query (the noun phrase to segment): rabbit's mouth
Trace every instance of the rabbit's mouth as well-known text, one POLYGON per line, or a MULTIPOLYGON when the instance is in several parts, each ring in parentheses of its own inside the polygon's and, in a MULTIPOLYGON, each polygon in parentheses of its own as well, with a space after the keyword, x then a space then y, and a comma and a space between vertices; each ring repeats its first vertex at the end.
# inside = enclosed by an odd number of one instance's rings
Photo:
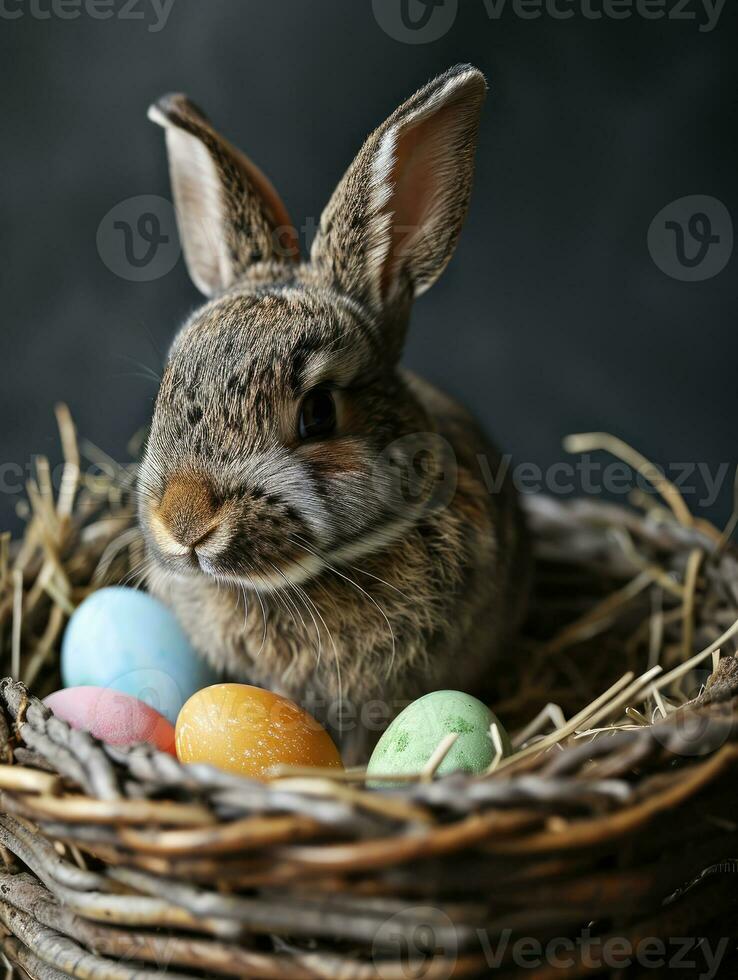
POLYGON ((327 544, 320 532, 321 524, 316 518, 310 493, 294 491, 288 493, 283 482, 279 488, 255 487, 226 491, 200 471, 179 470, 169 474, 152 490, 150 480, 141 485, 139 499, 139 519, 152 555, 162 567, 182 577, 204 575, 221 582, 232 582, 240 587, 267 590, 296 585, 316 575, 323 565, 321 550, 327 544))
POLYGON ((223 567, 219 562, 211 560, 205 554, 197 557, 198 570, 194 574, 203 574, 219 583, 236 586, 240 589, 262 592, 273 592, 300 585, 318 576, 325 567, 323 560, 311 555, 299 560, 280 564, 270 562, 271 569, 231 570, 223 567))
POLYGON ((205 577, 221 585, 267 593, 303 585, 325 573, 344 577, 357 568, 355 563, 395 544, 416 524, 423 511, 423 506, 412 507, 393 519, 379 520, 358 534, 323 549, 306 528, 274 535, 252 535, 239 533, 238 512, 218 513, 218 518, 186 523, 186 533, 181 533, 163 518, 161 506, 142 507, 141 522, 151 551, 162 567, 177 577, 189 579, 205 577))
POLYGON ((244 588, 262 592, 273 592, 307 583, 326 572, 344 579, 357 569, 355 562, 372 554, 384 551, 402 538, 417 522, 417 510, 391 522, 379 525, 365 533, 342 543, 326 553, 318 551, 307 545, 298 548, 299 555, 279 559, 275 557, 264 562, 259 570, 239 571, 224 570, 221 561, 209 559, 206 547, 197 549, 196 563, 199 570, 219 582, 228 583, 244 588))
POLYGON ((148 522, 146 537, 154 556, 160 565, 175 576, 189 579, 201 577, 209 578, 220 584, 233 585, 239 588, 267 592, 302 584, 320 574, 330 559, 321 557, 310 547, 292 543, 276 552, 268 542, 257 543, 233 537, 217 528, 209 532, 196 541, 185 544, 176 541, 162 528, 155 515, 148 522))

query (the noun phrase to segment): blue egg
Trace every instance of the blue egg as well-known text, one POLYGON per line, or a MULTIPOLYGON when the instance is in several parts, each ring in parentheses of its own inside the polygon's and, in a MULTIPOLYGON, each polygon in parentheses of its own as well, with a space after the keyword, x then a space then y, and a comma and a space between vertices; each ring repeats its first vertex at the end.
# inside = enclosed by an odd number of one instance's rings
POLYGON ((174 615, 165 605, 146 593, 123 587, 109 587, 97 591, 84 600, 70 618, 62 643, 61 666, 64 687, 88 685, 111 688, 144 701, 174 724, 181 707, 196 691, 213 684, 220 678, 196 652, 174 615))

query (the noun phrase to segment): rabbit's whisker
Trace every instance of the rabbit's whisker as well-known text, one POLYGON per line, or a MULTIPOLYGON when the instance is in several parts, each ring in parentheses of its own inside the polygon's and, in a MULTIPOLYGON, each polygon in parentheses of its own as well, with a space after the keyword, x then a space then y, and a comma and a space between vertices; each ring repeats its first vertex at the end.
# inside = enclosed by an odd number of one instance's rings
POLYGON ((145 377, 159 385, 161 384, 162 377, 148 365, 130 355, 123 353, 118 353, 117 357, 130 363, 140 369, 141 374, 135 375, 129 372, 120 376, 132 376, 145 377))
POLYGON ((315 670, 317 671, 320 665, 322 654, 322 638, 318 624, 313 611, 315 607, 305 592, 300 586, 290 583, 288 587, 299 597, 311 618, 314 624, 317 640, 317 644, 315 670))
POLYGON ((249 607, 247 595, 245 585, 241 585, 238 591, 243 598, 244 606, 244 617, 243 626, 244 632, 246 632, 248 623, 249 607))
MULTIPOLYGON (((326 631, 333 650, 339 704, 342 703, 342 692, 343 688, 339 653, 332 633, 320 612, 317 605, 309 596, 306 591, 301 589, 307 601, 311 604, 317 615, 320 619, 326 631)), ((316 664, 316 671, 320 663, 320 657, 316 664)), ((321 587, 322 591, 328 591, 321 587)), ((341 728, 339 719, 339 729, 341 728)))
POLYGON ((242 569, 240 574, 220 575, 209 573, 203 573, 208 577, 215 580, 219 590, 221 584, 230 588, 234 588, 243 595, 246 609, 244 620, 244 631, 248 624, 248 599, 249 593, 255 595, 260 607, 263 626, 261 643, 256 653, 251 655, 253 660, 258 659, 265 647, 267 636, 267 623, 268 619, 267 610, 259 589, 255 585, 249 573, 242 569))
MULTIPOLYGON (((277 566, 270 562, 270 566, 284 579, 287 595, 295 594, 298 598, 302 599, 301 591, 295 586, 277 566)), ((318 663, 322 647, 322 640, 318 626, 312 612, 307 605, 303 603, 313 622, 316 633, 318 646, 317 651, 318 663)), ((307 635, 307 627, 304 620, 300 615, 301 621, 307 635)), ((296 600, 292 600, 296 607, 297 605, 296 600)))
MULTIPOLYGON (((251 587, 253 592, 255 593, 261 609, 263 624, 263 631, 262 640, 259 649, 253 659, 258 659, 264 648, 266 643, 267 631, 267 614, 264 602, 258 589, 254 588, 252 583, 251 587)), ((248 583, 251 583, 251 579, 246 575, 248 583)))
MULTIPOLYGON (((274 591, 274 595, 277 601, 281 602, 286 611, 290 613, 295 626, 297 629, 297 617, 302 625, 304 634, 307 635, 307 626, 296 604, 285 587, 274 591)), ((299 654, 299 645, 293 650, 291 664, 283 673, 283 679, 286 679, 295 667, 299 654)), ((271 565, 275 572, 280 572, 275 566, 271 565)))
POLYGON ((371 578, 395 592, 409 603, 411 603, 411 599, 408 595, 388 581, 375 574, 370 572, 363 568, 355 565, 348 565, 351 569, 367 576, 371 578))
POLYGON ((394 665, 396 650, 396 642, 394 632, 389 619, 385 612, 375 598, 350 577, 341 572, 330 563, 320 553, 315 551, 310 547, 309 547, 299 535, 290 537, 291 542, 295 544, 322 561, 327 569, 353 586, 375 606, 385 621, 390 634, 392 646, 392 651, 389 665, 387 669, 388 675, 392 670, 394 665))
MULTIPOLYGON (((304 597, 305 601, 311 606, 320 620, 328 636, 333 651, 339 704, 342 702, 342 692, 343 688, 339 652, 333 635, 329 627, 321 613, 316 603, 312 600, 307 591, 298 586, 295 586, 304 597)), ((330 598, 330 594, 324 587, 320 586, 321 590, 330 598)), ((320 664, 320 650, 316 664, 316 672, 320 664)))
POLYGON ((156 568, 155 564, 147 554, 131 566, 127 574, 125 575, 120 584, 124 586, 132 584, 134 588, 139 588, 145 581, 149 573, 156 568))

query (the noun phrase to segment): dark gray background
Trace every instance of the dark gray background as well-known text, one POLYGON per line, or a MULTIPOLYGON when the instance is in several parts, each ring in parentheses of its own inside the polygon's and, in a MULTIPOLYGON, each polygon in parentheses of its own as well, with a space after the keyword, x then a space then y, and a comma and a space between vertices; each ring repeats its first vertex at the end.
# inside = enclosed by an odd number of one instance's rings
MULTIPOLYGON (((58 457, 52 405, 61 398, 70 404, 82 434, 121 459, 129 436, 147 420, 156 386, 138 363, 155 370, 177 325, 199 299, 180 260, 169 274, 150 282, 132 283, 110 272, 99 255, 95 234, 104 215, 119 201, 142 194, 170 195, 161 132, 144 117, 148 103, 167 90, 184 90, 273 177, 296 222, 317 214, 366 134, 421 83, 457 61, 472 61, 485 71, 492 87, 482 127, 472 211, 456 257, 441 282, 417 304, 407 362, 466 401, 516 459, 546 466, 564 457, 560 437, 570 431, 602 429, 617 433, 663 464, 693 460, 715 467, 734 460, 736 320, 735 255, 721 275, 703 282, 675 281, 658 268, 646 247, 649 224, 662 207, 686 195, 711 195, 737 216, 736 6, 729 0, 716 31, 699 31, 699 21, 590 20, 579 10, 570 20, 522 19, 509 9, 496 21, 488 18, 483 0, 462 0, 454 26, 437 42, 408 45, 380 28, 369 0, 176 0, 165 28, 155 32, 149 0, 137 0, 144 19, 112 19, 39 17, 21 0, 3 0, 17 18, 0 17, 2 136, 2 330, 0 334, 1 527, 15 522, 17 478, 7 463, 26 468, 33 452, 58 457)), ((712 516, 722 520, 730 509, 732 468, 712 516)), ((703 16, 702 0, 689 0, 686 10, 703 16)))

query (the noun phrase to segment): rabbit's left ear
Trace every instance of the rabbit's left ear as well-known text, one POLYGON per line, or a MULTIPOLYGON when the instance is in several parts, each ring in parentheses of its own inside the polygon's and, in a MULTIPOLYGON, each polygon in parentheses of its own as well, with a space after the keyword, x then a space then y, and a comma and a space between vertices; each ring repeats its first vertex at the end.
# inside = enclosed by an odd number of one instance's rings
POLYGON ((149 118, 165 129, 170 171, 178 228, 189 273, 196 286, 207 296, 212 296, 228 288, 245 276, 254 264, 269 261, 289 264, 299 258, 298 238, 282 200, 268 179, 252 161, 216 132, 204 114, 183 94, 171 94, 162 98, 149 108, 149 118))
POLYGON ((403 303, 427 290, 440 275, 453 254, 470 200, 479 117, 486 93, 486 83, 480 71, 468 65, 459 65, 434 80, 398 108, 368 139, 339 184, 321 218, 311 254, 312 264, 344 291, 360 295, 378 311, 403 303))

